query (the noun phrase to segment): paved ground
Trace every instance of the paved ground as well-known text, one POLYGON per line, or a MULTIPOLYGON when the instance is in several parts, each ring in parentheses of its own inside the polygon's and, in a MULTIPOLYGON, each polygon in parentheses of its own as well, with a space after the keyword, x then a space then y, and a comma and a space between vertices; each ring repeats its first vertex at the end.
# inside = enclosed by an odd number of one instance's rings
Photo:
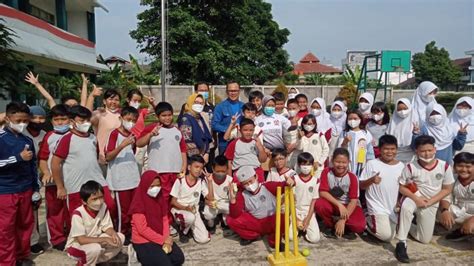
MULTIPOLYGON (((396 265, 397 261, 393 256, 395 241, 389 244, 378 242, 368 235, 353 241, 329 239, 325 239, 317 244, 312 244, 302 241, 301 248, 308 247, 312 251, 308 259, 308 265, 322 265, 347 264, 358 265, 363 264, 372 265, 377 264, 396 265)), ((192 240, 185 245, 180 244, 186 257, 186 265, 267 265, 266 257, 270 251, 265 241, 260 240, 246 247, 241 247, 238 242, 238 238, 234 236, 223 237, 223 231, 218 228, 210 243, 203 245, 196 244, 192 240)), ((467 240, 462 242, 451 242, 446 240, 441 236, 435 236, 430 244, 425 245, 412 241, 408 241, 408 252, 413 264, 422 265, 460 264, 469 265, 474 265, 474 239, 467 240)), ((74 261, 67 257, 64 253, 49 249, 47 252, 34 258, 34 262, 38 265, 73 265, 74 261)), ((117 259, 106 265, 127 265, 127 256, 122 253, 117 259)), ((45 235, 45 226, 44 221, 41 225, 42 244, 46 242, 45 235)))

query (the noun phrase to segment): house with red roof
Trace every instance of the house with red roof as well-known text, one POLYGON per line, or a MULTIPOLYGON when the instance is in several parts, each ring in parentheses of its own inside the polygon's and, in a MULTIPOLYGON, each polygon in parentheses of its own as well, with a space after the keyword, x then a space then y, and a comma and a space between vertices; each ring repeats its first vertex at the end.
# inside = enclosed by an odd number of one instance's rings
POLYGON ((320 60, 312 53, 308 52, 298 63, 294 65, 293 73, 297 75, 302 76, 313 74, 335 75, 339 75, 343 73, 343 71, 337 68, 327 65, 321 64, 320 60))

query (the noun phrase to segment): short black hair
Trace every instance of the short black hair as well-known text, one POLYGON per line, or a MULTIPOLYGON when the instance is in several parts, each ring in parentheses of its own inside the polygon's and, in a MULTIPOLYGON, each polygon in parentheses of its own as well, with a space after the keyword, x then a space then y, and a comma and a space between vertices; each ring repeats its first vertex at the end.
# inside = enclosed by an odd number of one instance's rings
POLYGON ((380 148, 385 145, 396 145, 394 146, 398 147, 398 142, 396 137, 392 135, 382 135, 379 139, 379 143, 378 145, 380 148))
POLYGON ((216 165, 223 166, 227 166, 228 164, 228 159, 223 155, 219 155, 215 157, 212 163, 212 166, 215 167, 216 165))
POLYGON ((340 155, 347 157, 349 160, 350 158, 350 156, 349 151, 345 148, 336 148, 333 153, 332 159, 336 158, 339 154, 340 155))
POLYGON ((173 113, 173 108, 171 104, 167 102, 161 102, 157 104, 155 108, 155 113, 156 115, 160 115, 162 113, 166 111, 171 111, 169 112, 173 113))
POLYGON ((113 89, 109 89, 105 91, 103 98, 104 100, 107 99, 112 98, 116 96, 118 96, 120 100, 121 99, 121 95, 120 94, 117 90, 113 89))
POLYGON ((255 90, 250 92, 248 97, 250 102, 257 98, 261 99, 262 100, 264 96, 264 95, 261 91, 257 90, 255 90))
POLYGON ((255 127, 255 124, 253 120, 246 118, 242 118, 239 125, 240 125, 240 129, 242 129, 244 126, 249 125, 254 125, 255 127))
POLYGON ((138 117, 139 115, 138 110, 135 108, 130 106, 126 106, 121 109, 121 117, 123 117, 130 114, 131 115, 135 116, 133 117, 138 117))
POLYGON ((64 104, 58 104, 53 107, 52 107, 50 111, 50 115, 51 117, 64 116, 68 116, 69 108, 69 107, 64 104))
POLYGON ((456 155, 453 160, 455 165, 463 163, 470 164, 474 164, 474 154, 467 152, 461 152, 456 155))
POLYGON ((429 144, 434 146, 435 145, 435 141, 434 137, 427 135, 422 135, 415 138, 415 140, 414 145, 416 150, 419 146, 420 146, 429 144))
POLYGON ((314 164, 314 158, 311 154, 307 152, 302 152, 304 153, 299 154, 297 158, 297 163, 298 165, 305 164, 314 164))
MULTIPOLYGON (((383 102, 377 102, 373 104, 371 108, 371 112, 383 112, 384 114, 384 116, 382 120, 382 124, 385 125, 389 123, 390 121, 390 114, 388 108, 388 106, 383 102)), ((374 121, 375 123, 375 120, 374 121)))
POLYGON ((81 199, 85 202, 89 199, 91 195, 96 193, 100 191, 103 195, 104 193, 104 189, 98 182, 91 180, 89 181, 88 181, 81 186, 79 194, 80 194, 81 199))
POLYGON ((288 99, 287 104, 286 102, 287 107, 289 104, 298 104, 296 98, 292 98, 294 99, 288 99))
POLYGON ((277 101, 285 101, 285 94, 282 92, 276 92, 272 94, 272 95, 276 102, 277 101))
POLYGON ((295 97, 296 100, 300 99, 298 98, 303 98, 307 100, 308 100, 307 96, 305 94, 299 93, 301 94, 297 94, 295 97))
POLYGON ((303 125, 307 123, 308 123, 308 121, 312 120, 315 126, 313 130, 311 132, 317 133, 317 122, 316 117, 312 114, 308 114, 304 116, 301 122, 301 128, 305 133, 306 131, 303 125))
POLYGON ((286 157, 287 157, 288 153, 287 153, 286 149, 280 148, 275 148, 277 149, 273 149, 271 154, 271 158, 274 158, 279 155, 286 157))
POLYGON ((6 114, 9 115, 15 114, 18 113, 25 113, 29 115, 30 114, 30 110, 28 106, 26 104, 19 102, 10 102, 6 107, 6 114))
POLYGON ((229 85, 232 84, 237 84, 240 91, 240 84, 237 82, 233 80, 229 80, 231 81, 227 81, 226 86, 226 90, 228 90, 229 85))
POLYGON ((188 158, 188 165, 192 165, 195 162, 202 163, 200 164, 205 164, 205 161, 203 157, 199 155, 193 155, 189 157, 188 158))
POLYGON ((79 117, 83 119, 90 119, 92 115, 91 111, 85 107, 84 107, 80 105, 76 105, 69 108, 69 110, 68 115, 70 119, 74 119, 77 117, 79 117))
POLYGON ((72 95, 66 95, 62 96, 60 100, 62 104, 64 104, 69 100, 73 100, 78 101, 77 98, 72 95))
POLYGON ((242 107, 242 112, 249 111, 255 111, 256 113, 257 109, 257 108, 255 104, 248 102, 249 103, 245 103, 242 107))
POLYGON ((200 81, 194 84, 194 91, 197 92, 199 85, 206 85, 209 91, 209 84, 207 82, 203 81, 200 81))
MULTIPOLYGON (((132 89, 128 91, 127 95, 127 99, 130 100, 132 99, 133 95, 137 95, 141 97, 143 100, 143 94, 140 90, 136 89, 132 89)), ((105 96, 104 97, 105 99, 105 96)))

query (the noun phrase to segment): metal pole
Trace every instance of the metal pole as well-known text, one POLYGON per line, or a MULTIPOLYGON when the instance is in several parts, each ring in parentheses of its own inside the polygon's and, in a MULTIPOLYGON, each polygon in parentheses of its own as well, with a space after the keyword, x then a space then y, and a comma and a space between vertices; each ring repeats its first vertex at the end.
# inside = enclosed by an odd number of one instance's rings
POLYGON ((165 102, 166 78, 166 44, 165 46, 166 40, 166 34, 165 15, 166 17, 165 10, 165 1, 167 0, 161 0, 161 53, 161 63, 162 67, 161 72, 161 101, 165 102))

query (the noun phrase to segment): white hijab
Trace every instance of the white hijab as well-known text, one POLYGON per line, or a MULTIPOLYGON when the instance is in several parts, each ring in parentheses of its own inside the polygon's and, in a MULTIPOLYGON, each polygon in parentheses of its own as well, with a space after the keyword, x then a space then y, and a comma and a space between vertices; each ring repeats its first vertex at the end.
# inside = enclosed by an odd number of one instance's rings
POLYGON ((296 88, 293 87, 289 89, 288 92, 288 99, 286 100, 293 99, 297 96, 296 95, 300 94, 300 91, 296 88), (294 90, 297 92, 293 93, 290 93, 290 90, 294 90))
POLYGON ((344 131, 346 125, 346 121, 347 113, 346 114, 347 109, 346 105, 341 101, 334 101, 331 105, 331 113, 332 111, 332 110, 336 105, 340 107, 342 110, 343 115, 339 118, 335 118, 332 116, 330 116, 330 120, 332 124, 333 134, 336 133, 340 134, 340 133, 344 131))
POLYGON ((420 83, 416 90, 412 100, 412 106, 413 110, 412 121, 418 123, 420 127, 425 123, 427 119, 426 112, 427 106, 432 103, 434 104, 438 102, 435 100, 431 102, 426 102, 424 99, 429 93, 438 88, 435 84, 429 81, 425 81, 420 83))
POLYGON ((474 100, 470 97, 466 97, 466 96, 458 99, 449 116, 449 120, 451 128, 456 132, 460 130, 460 124, 464 125, 465 127, 468 123, 466 141, 470 142, 474 140, 474 111, 473 113, 474 105, 474 100), (465 117, 463 118, 458 115, 455 111, 457 106, 458 105, 463 102, 466 102, 471 108, 471 113, 465 117))
POLYGON ((327 113, 325 100, 322 98, 316 98, 314 99, 313 99, 310 105, 310 107, 313 103, 317 102, 320 105, 321 109, 321 114, 318 116, 316 116, 317 127, 317 131, 321 133, 324 133, 333 127, 330 119, 330 115, 328 112, 327 113))
POLYGON ((371 93, 367 92, 364 92, 359 98, 359 102, 361 98, 363 98, 368 101, 368 102, 370 106, 368 109, 364 111, 359 108, 359 109, 362 113, 362 114, 366 115, 367 114, 371 114, 371 109, 374 103, 374 97, 371 93))
POLYGON ((400 98, 402 99, 397 100, 394 109, 394 111, 392 115, 391 120, 387 129, 387 134, 395 136, 397 139, 399 147, 406 147, 411 145, 412 139, 413 126, 412 119, 413 110, 409 99, 405 98, 400 98), (405 118, 400 117, 397 111, 397 107, 399 103, 403 103, 408 107, 409 115, 405 118))
POLYGON ((442 105, 436 103, 428 105, 426 109, 426 114, 427 122, 423 125, 429 135, 435 138, 436 142, 435 141, 435 146, 438 150, 442 150, 452 145, 453 140, 456 134, 452 127, 450 125, 447 115, 446 111, 442 105), (428 121, 429 115, 434 111, 438 112, 443 118, 443 121, 439 125, 435 126, 428 121))

